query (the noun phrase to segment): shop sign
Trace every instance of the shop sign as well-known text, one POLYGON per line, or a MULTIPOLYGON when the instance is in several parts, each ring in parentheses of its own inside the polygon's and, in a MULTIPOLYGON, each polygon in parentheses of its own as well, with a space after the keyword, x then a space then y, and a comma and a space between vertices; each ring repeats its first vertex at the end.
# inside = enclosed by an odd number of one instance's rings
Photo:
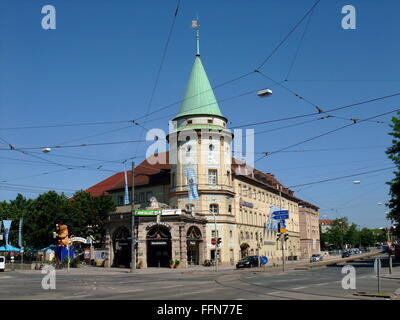
POLYGON ((252 208, 254 207, 253 203, 245 201, 242 200, 240 203, 241 206, 243 206, 247 207, 252 208))
POLYGON ((137 216, 154 216, 159 215, 163 212, 160 210, 134 210, 134 214, 137 216))
POLYGON ((180 215, 182 214, 182 210, 180 209, 166 209, 162 210, 162 212, 163 217, 164 216, 175 215, 180 215))
POLYGON ((165 241, 151 241, 151 245, 167 245, 167 242, 165 241))

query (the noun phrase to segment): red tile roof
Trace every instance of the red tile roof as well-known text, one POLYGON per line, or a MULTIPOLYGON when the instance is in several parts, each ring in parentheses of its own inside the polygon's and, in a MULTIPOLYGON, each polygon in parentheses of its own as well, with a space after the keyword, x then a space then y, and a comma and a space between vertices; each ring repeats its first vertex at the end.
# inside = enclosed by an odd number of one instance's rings
MULTIPOLYGON (((156 162, 156 156, 152 156, 142 162, 134 169, 135 177, 135 186, 142 186, 150 184, 166 183, 170 183, 170 172, 171 166, 169 163, 169 152, 168 152, 158 154, 158 159, 165 157, 164 161, 156 162)), ((281 189, 282 193, 287 195, 294 199, 299 200, 294 196, 294 192, 285 187, 277 180, 273 174, 269 173, 264 173, 232 157, 232 173, 233 171, 237 177, 239 175, 238 171, 239 169, 241 175, 249 179, 277 190, 281 189)), ((98 196, 102 194, 108 194, 108 191, 124 189, 125 185, 124 172, 119 172, 86 190, 94 196, 98 196)), ((132 172, 131 170, 127 171, 128 187, 131 187, 132 177, 131 179, 132 172)))
POLYGON ((324 220, 319 220, 319 223, 324 225, 328 225, 332 224, 335 220, 329 219, 322 219, 324 220))
MULTIPOLYGON (((169 152, 158 154, 158 158, 159 157, 165 156, 167 164, 162 164, 158 163, 152 164, 156 158, 153 156, 145 160, 137 166, 136 166, 134 170, 135 176, 135 186, 140 186, 150 184, 163 183, 161 182, 169 183, 170 176, 169 175, 170 171, 169 158, 169 152)), ((124 189, 125 185, 125 179, 124 172, 119 172, 95 185, 85 190, 89 192, 94 196, 98 196, 104 194, 108 194, 108 191, 122 189, 124 189)), ((128 187, 132 187, 132 170, 127 171, 128 187)))

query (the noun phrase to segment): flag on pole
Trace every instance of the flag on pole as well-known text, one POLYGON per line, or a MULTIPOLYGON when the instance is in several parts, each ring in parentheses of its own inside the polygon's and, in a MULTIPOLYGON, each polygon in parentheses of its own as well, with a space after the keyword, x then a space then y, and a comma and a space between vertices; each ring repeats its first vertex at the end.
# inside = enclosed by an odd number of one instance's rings
POLYGON ((195 170, 191 169, 187 169, 186 172, 189 188, 189 192, 188 197, 189 195, 189 201, 192 201, 199 198, 197 187, 197 184, 195 170))
POLYGON ((12 221, 10 220, 3 220, 4 229, 4 233, 5 245, 8 245, 8 238, 11 225, 12 221))
POLYGON ((18 245, 21 249, 23 247, 22 240, 22 235, 23 221, 23 217, 20 218, 19 227, 19 234, 18 241, 18 245))
POLYGON ((129 199, 128 182, 127 173, 125 163, 124 164, 124 168, 125 184, 125 192, 124 203, 125 205, 129 205, 129 199))
POLYGON ((199 28, 200 25, 199 24, 198 20, 192 20, 192 28, 199 28))

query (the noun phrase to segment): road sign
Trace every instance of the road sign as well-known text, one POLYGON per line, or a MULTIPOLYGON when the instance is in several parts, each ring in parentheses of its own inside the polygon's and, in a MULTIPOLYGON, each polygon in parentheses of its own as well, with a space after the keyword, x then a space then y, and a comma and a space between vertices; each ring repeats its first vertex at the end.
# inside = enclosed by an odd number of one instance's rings
POLYGON ((216 245, 217 241, 214 237, 213 239, 212 237, 211 242, 212 245, 216 245))
POLYGON ((381 260, 378 258, 376 258, 374 262, 374 269, 376 274, 378 274, 378 270, 379 268, 379 273, 381 273, 381 260))
POLYGON ((289 214, 288 210, 278 210, 280 211, 275 211, 271 214, 276 215, 280 215, 289 214))
POLYGON ((289 214, 288 210, 282 210, 278 211, 274 211, 272 214, 274 219, 276 220, 280 220, 287 219, 289 218, 289 214))
POLYGON ((282 228, 286 228, 285 220, 280 220, 280 227, 282 228))
POLYGON ((261 256, 260 259, 261 264, 263 265, 267 264, 268 260, 269 259, 265 256, 261 256))
POLYGON ((278 220, 280 220, 289 219, 289 215, 288 214, 286 215, 275 215, 274 214, 273 219, 278 220))
POLYGON ((285 228, 280 228, 280 233, 287 233, 287 229, 285 228))

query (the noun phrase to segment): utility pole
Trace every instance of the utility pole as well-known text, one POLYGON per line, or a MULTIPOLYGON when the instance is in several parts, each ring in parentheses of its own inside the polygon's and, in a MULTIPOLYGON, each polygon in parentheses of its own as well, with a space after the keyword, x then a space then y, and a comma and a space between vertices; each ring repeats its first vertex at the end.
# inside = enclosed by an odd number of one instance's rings
POLYGON ((131 243, 131 272, 132 272, 137 269, 136 268, 136 247, 135 226, 135 222, 134 201, 134 168, 135 164, 133 160, 132 162, 132 179, 131 184, 132 182, 131 193, 131 243))
POLYGON ((216 267, 215 271, 218 272, 218 237, 217 230, 216 217, 215 212, 212 211, 212 213, 214 217, 214 221, 215 237, 216 242, 215 243, 215 267, 216 267))
MULTIPOLYGON (((279 229, 280 234, 280 238, 282 247, 282 262, 283 272, 285 272, 285 260, 284 243, 284 234, 280 232, 280 230, 279 229)), ((280 210, 282 210, 282 201, 281 186, 279 186, 279 194, 280 206, 280 210)))

